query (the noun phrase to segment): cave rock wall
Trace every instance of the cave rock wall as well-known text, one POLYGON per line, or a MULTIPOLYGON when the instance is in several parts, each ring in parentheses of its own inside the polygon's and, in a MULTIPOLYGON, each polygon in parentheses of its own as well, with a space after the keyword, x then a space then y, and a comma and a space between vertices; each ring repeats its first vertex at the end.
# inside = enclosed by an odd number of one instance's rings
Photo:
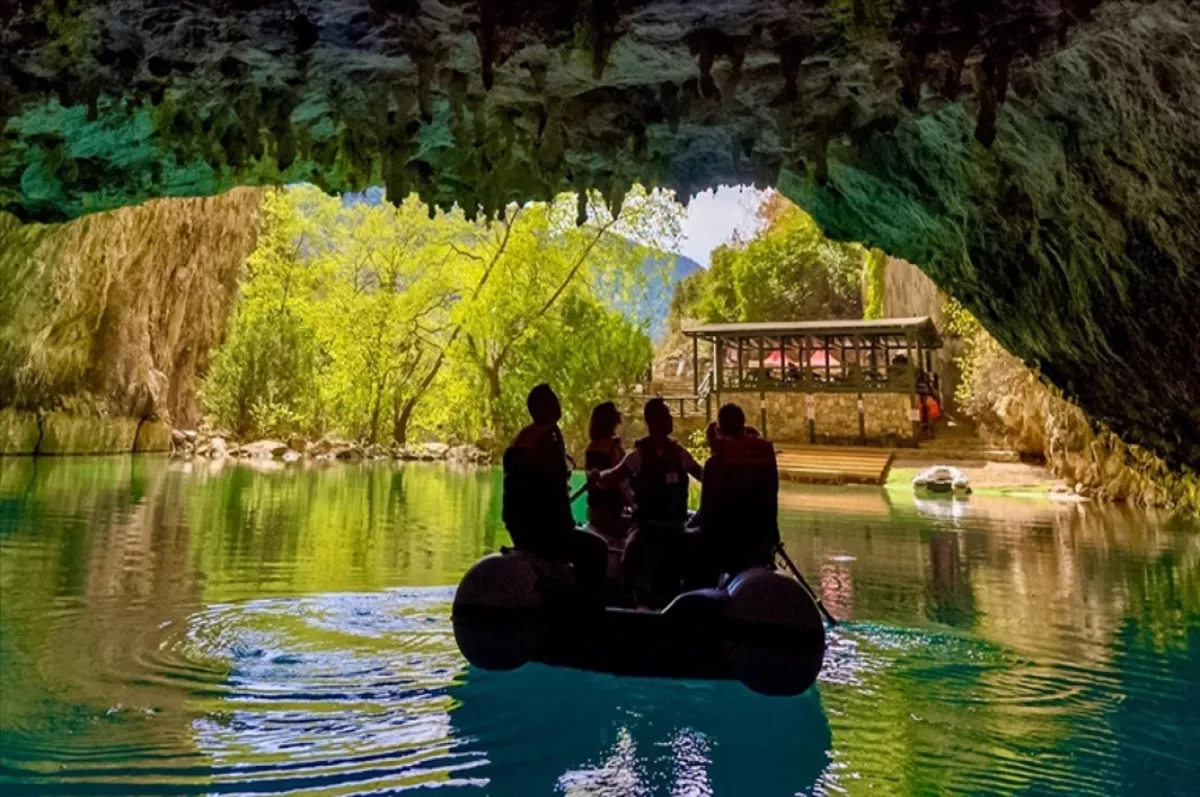
POLYGON ((155 200, 140 206, 98 214, 64 225, 22 225, 11 217, 0 217, 0 407, 24 411, 21 425, 11 413, 7 425, 14 440, 30 437, 29 420, 44 412, 42 430, 46 445, 56 450, 88 436, 65 417, 131 419, 133 424, 119 436, 83 447, 132 450, 140 419, 156 418, 182 425, 196 424, 201 419, 196 390, 212 350, 222 341, 244 263, 256 243, 262 190, 246 188, 213 198, 155 200))
POLYGON ((1200 464, 1200 352, 1195 333, 1200 297, 1200 8, 1185 2, 1160 2, 1112 8, 1123 24, 1084 31, 1071 45, 1023 73, 998 111, 994 143, 986 148, 973 135, 977 122, 959 104, 905 123, 830 164, 829 182, 822 188, 803 180, 783 179, 784 191, 807 208, 834 235, 860 238, 915 263, 968 308, 1004 347, 1035 368, 1088 413, 1130 443, 1146 447, 1174 466, 1200 464))

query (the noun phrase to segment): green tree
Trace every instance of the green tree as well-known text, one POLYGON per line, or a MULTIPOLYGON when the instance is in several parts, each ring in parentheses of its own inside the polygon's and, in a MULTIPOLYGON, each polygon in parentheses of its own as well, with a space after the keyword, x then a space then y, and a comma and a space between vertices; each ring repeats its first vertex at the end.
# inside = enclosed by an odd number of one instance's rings
POLYGON ((247 273, 226 343, 216 352, 202 392, 206 407, 220 425, 240 436, 252 434, 279 434, 295 429, 311 430, 320 425, 321 409, 317 383, 321 357, 312 295, 321 281, 320 269, 304 255, 307 250, 318 245, 335 219, 328 204, 313 191, 269 191, 264 202, 264 227, 257 247, 247 261, 247 273))
MULTIPOLYGON (((625 285, 644 279, 641 266, 651 252, 666 248, 668 238, 677 232, 681 210, 670 195, 637 190, 615 215, 594 195, 581 203, 573 196, 561 196, 553 203, 531 204, 489 227, 490 241, 482 241, 482 253, 472 253, 475 290, 455 310, 462 332, 461 350, 477 372, 486 403, 488 430, 494 440, 501 440, 522 421, 519 401, 506 401, 506 372, 530 341, 548 334, 558 326, 570 346, 580 347, 597 344, 579 329, 562 328, 560 310, 570 300, 577 312, 585 301, 597 303, 595 287, 621 274, 625 285), (583 224, 574 224, 578 217, 586 218, 583 224)), ((621 326, 627 323, 614 313, 592 313, 588 322, 621 326)), ((601 375, 614 366, 614 362, 597 362, 601 375)), ((560 364, 586 362, 585 357, 559 359, 560 364)), ((557 382, 546 368, 532 369, 557 382)), ((529 384, 519 385, 521 395, 529 384)), ((642 370, 650 363, 647 355, 642 370)))
POLYGON ((679 288, 673 310, 675 318, 688 317, 710 322, 739 322, 799 320, 825 318, 859 318, 862 314, 860 283, 866 251, 860 246, 828 240, 814 220, 798 207, 772 193, 764 202, 759 212, 762 228, 758 235, 743 244, 724 245, 713 251, 710 269, 686 280, 679 288))
POLYGON ((458 214, 429 217, 423 204, 413 196, 400 205, 358 203, 342 210, 330 231, 322 258, 326 262, 318 330, 329 359, 328 372, 321 389, 342 428, 352 436, 375 444, 388 430, 394 442, 405 443, 413 411, 430 386, 422 377, 442 355, 452 333, 450 312, 456 298, 455 263, 461 257, 455 244, 472 236, 474 228, 458 214))
POLYGON ((334 431, 367 442, 407 442, 412 429, 446 438, 501 441, 522 419, 524 390, 539 380, 557 384, 573 417, 584 417, 591 404, 628 389, 647 370, 652 353, 644 329, 624 318, 612 305, 636 300, 649 281, 642 268, 649 252, 668 248, 678 231, 681 209, 669 194, 634 191, 622 209, 604 207, 596 197, 565 195, 553 202, 511 206, 498 222, 468 222, 460 211, 431 216, 415 197, 399 205, 328 197, 315 188, 301 186, 269 195, 265 229, 247 270, 247 280, 230 334, 205 385, 206 406, 218 422, 241 436, 334 431))

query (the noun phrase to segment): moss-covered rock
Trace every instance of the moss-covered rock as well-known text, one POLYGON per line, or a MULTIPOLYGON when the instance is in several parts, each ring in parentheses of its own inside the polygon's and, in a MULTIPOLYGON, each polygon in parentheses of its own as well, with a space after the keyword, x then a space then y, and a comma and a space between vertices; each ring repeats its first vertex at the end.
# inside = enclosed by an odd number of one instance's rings
POLYGON ((172 431, 170 425, 158 420, 148 420, 141 423, 137 430, 132 453, 168 453, 171 449, 171 439, 172 431))
POLYGON ((1174 508, 1192 514, 1200 513, 1200 474, 1188 468, 1174 469, 1143 447, 1128 445, 1110 430, 1091 421, 1078 407, 1063 397, 1059 391, 1043 383, 1038 376, 1000 346, 992 337, 978 327, 968 337, 963 362, 965 378, 957 392, 962 410, 977 421, 984 435, 1007 447, 1027 455, 1044 456, 1050 470, 1072 488, 1095 499, 1174 508))
POLYGON ((9 408, 0 409, 0 455, 30 455, 36 452, 41 436, 38 416, 31 412, 24 412, 9 408))
POLYGON ((140 423, 139 419, 120 417, 95 417, 72 415, 61 412, 46 413, 42 420, 42 440, 37 452, 41 455, 109 454, 132 452, 140 423))
POLYGON ((0 204, 25 219, 58 220, 159 196, 210 194, 238 185, 310 180, 337 191, 383 182, 394 198, 418 190, 427 201, 491 213, 511 202, 593 185, 618 202, 632 180, 669 185, 687 194, 719 182, 772 183, 780 166, 807 160, 821 171, 827 143, 845 134, 864 136, 893 124, 911 107, 1002 91, 1012 64, 1055 48, 1100 0, 1001 0, 981 9, 976 0, 765 0, 540 2, 336 0, 322 3, 264 0, 253 3, 180 3, 175 0, 73 0, 14 5, 0 55, 0 173, 0 204))
POLYGON ((0 382, 0 404, 31 410, 65 408, 80 414, 99 414, 140 418, 155 415, 188 426, 199 422, 196 384, 207 368, 210 352, 224 336, 226 320, 234 303, 244 262, 256 242, 262 191, 242 189, 216 198, 153 201, 137 207, 96 214, 66 225, 24 225, 0 211, 0 382))
POLYGON ((1059 387, 1071 400, 1126 441, 1150 450, 1172 467, 1200 467, 1200 351, 1194 331, 1200 296, 1200 67, 1200 7, 1165 0, 1105 11, 1124 22, 1119 28, 1087 27, 1067 48, 1013 76, 1008 102, 996 109, 995 141, 987 148, 975 137, 976 116, 957 103, 920 118, 912 118, 831 161, 828 184, 821 189, 802 179, 784 180, 785 192, 808 208, 833 235, 855 237, 916 263, 941 286, 968 307, 999 342, 1059 387))

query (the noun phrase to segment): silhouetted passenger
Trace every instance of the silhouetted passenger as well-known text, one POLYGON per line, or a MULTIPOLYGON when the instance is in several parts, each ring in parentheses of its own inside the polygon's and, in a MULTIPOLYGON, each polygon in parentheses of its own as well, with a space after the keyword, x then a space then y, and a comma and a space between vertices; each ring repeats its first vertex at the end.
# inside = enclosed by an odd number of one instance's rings
POLYGON ((727 404, 719 409, 717 429, 711 444, 712 454, 704 466, 700 514, 700 528, 711 574, 732 574, 752 566, 771 566, 779 540, 778 523, 778 470, 773 446, 746 425, 743 411, 736 404, 727 404))
POLYGON ((635 527, 627 543, 622 568, 625 579, 640 603, 652 606, 663 605, 678 592, 682 569, 680 559, 680 538, 688 518, 688 477, 702 478, 702 468, 685 448, 672 438, 673 420, 667 405, 660 397, 646 402, 644 414, 648 432, 614 469, 588 475, 591 483, 602 488, 611 487, 626 479, 632 484, 635 506, 633 517, 635 527))
MULTIPOLYGON (((585 454, 585 466, 588 472, 611 470, 625 458, 625 452, 616 431, 622 420, 619 410, 613 402, 605 402, 595 407, 592 413, 589 426, 589 445, 585 454)), ((625 515, 627 483, 623 482, 615 486, 605 487, 594 484, 589 486, 588 497, 588 522, 593 529, 609 538, 623 539, 629 530, 629 518, 625 515)))
POLYGON ((533 422, 519 433, 503 456, 504 492, 502 517, 517 549, 527 551, 551 561, 572 563, 580 586, 598 592, 603 586, 608 548, 599 536, 576 530, 571 508, 569 489, 570 468, 558 423, 562 414, 558 398, 547 384, 534 387, 527 398, 527 408, 533 422))

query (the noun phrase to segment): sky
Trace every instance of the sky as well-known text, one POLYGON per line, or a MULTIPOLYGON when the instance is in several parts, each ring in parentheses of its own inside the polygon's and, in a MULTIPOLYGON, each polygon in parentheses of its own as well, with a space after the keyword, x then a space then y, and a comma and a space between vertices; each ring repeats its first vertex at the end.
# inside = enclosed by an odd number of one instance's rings
POLYGON ((757 208, 765 193, 748 186, 722 186, 717 189, 703 192, 691 199, 682 228, 682 237, 678 252, 696 261, 706 268, 709 264, 711 251, 721 244, 729 241, 735 230, 752 231, 755 225, 757 208))

